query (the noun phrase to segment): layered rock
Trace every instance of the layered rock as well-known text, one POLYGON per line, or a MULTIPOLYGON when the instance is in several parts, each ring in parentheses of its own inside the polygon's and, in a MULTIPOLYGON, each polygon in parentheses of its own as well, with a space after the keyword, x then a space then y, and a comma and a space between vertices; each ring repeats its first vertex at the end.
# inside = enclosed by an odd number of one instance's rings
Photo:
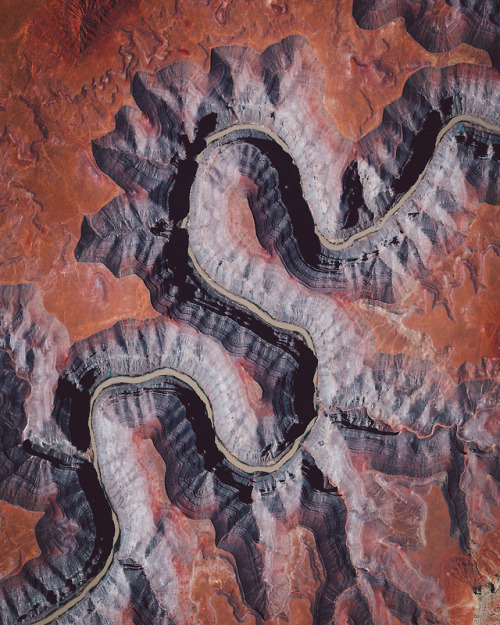
MULTIPOLYGON (((207 397, 212 424, 219 442, 240 463, 265 469, 275 463, 286 449, 302 434, 309 421, 303 422, 301 426, 293 423, 293 413, 287 400, 287 381, 291 379, 290 404, 294 401, 293 379, 297 362, 280 352, 278 344, 261 345, 257 338, 248 346, 238 344, 236 335, 228 333, 228 347, 215 338, 177 322, 160 320, 154 322, 119 324, 109 331, 98 334, 79 344, 72 353, 70 365, 61 375, 55 398, 56 404, 54 414, 57 422, 76 447, 84 451, 91 442, 87 424, 92 392, 107 379, 122 376, 138 376, 167 368, 193 381, 207 397), (253 358, 259 358, 270 368, 268 385, 275 383, 280 392, 276 400, 277 411, 273 414, 273 404, 265 400, 264 391, 255 379, 259 375, 247 365, 242 348, 248 351, 254 350, 253 358)), ((308 369, 308 381, 311 388, 314 369, 308 369)), ((304 419, 307 413, 299 415, 304 419)))
MULTIPOLYGON (((134 273, 144 280, 160 318, 148 322, 126 321, 77 343, 56 367, 49 351, 28 355, 34 332, 16 329, 18 320, 30 319, 31 303, 23 299, 9 319, 5 342, 6 398, 20 418, 6 429, 6 447, 48 464, 55 485, 84 470, 95 491, 73 483, 57 492, 81 529, 83 547, 73 551, 62 579, 78 595, 73 606, 58 585, 31 614, 23 607, 39 600, 29 568, 39 553, 33 540, 20 554, 20 571, 11 564, 5 586, 8 613, 30 618, 59 605, 58 623, 204 623, 252 621, 280 622, 300 613, 310 623, 392 624, 399 622, 471 624, 475 610, 473 591, 498 582, 498 368, 490 361, 458 371, 436 360, 426 344, 410 352, 382 353, 358 311, 376 307, 387 315, 464 241, 481 202, 498 202, 498 96, 498 74, 485 68, 424 69, 410 78, 400 99, 387 107, 381 126, 356 143, 342 139, 322 108, 323 72, 305 40, 294 35, 260 53, 234 45, 213 50, 208 74, 192 63, 175 63, 154 74, 136 74, 132 91, 139 108, 121 108, 114 131, 93 143, 97 163, 125 192, 84 222, 76 256, 81 262, 102 262, 118 277, 134 273), (26 430, 21 406, 29 406, 25 384, 14 371, 23 367, 45 393, 34 394, 26 430), (17 577, 29 590, 25 605, 8 584, 17 577), (102 525, 94 517, 96 501, 106 510, 102 525), (45 379, 35 377, 37 361, 47 374, 45 379), (21 429, 32 436, 21 443, 21 429), (94 575, 95 588, 84 585, 94 575)), ((37 538, 42 559, 45 543, 37 538)))
MULTIPOLYGON (((153 306, 169 319, 193 327, 174 330, 188 342, 211 344, 230 372, 237 344, 246 344, 244 360, 263 380, 261 341, 293 351, 292 372, 301 367, 311 384, 313 359, 306 342, 317 356, 316 403, 318 418, 311 432, 283 466, 268 463, 279 456, 268 451, 274 435, 284 442, 305 427, 287 426, 276 408, 267 439, 244 410, 213 418, 214 437, 224 442, 223 457, 202 445, 193 425, 176 426, 164 415, 160 443, 158 424, 145 434, 165 461, 166 501, 192 519, 212 521, 215 545, 232 555, 242 598, 251 611, 267 619, 285 611, 292 583, 282 573, 288 544, 278 528, 302 525, 315 535, 315 549, 323 571, 310 612, 313 622, 389 623, 393 620, 446 623, 462 610, 467 619, 473 612, 472 588, 491 579, 491 568, 478 562, 488 540, 473 505, 484 496, 487 479, 474 480, 475 471, 491 454, 491 410, 498 405, 498 376, 489 371, 487 384, 472 374, 458 383, 447 369, 435 366, 423 348, 420 356, 378 353, 373 335, 359 317, 351 301, 366 297, 385 306, 401 299, 464 242, 481 201, 498 201, 498 111, 489 103, 497 100, 498 76, 489 69, 464 66, 417 72, 408 82, 400 100, 387 107, 381 126, 355 144, 341 140, 320 106, 321 73, 304 39, 291 37, 259 54, 235 46, 213 51, 208 75, 190 63, 177 63, 153 76, 141 74, 134 79, 133 94, 144 114, 127 107, 119 113, 115 131, 93 144, 97 162, 126 192, 83 223, 78 260, 103 262, 118 276, 137 272, 151 291, 153 306), (226 451, 248 464, 267 461, 271 476, 242 474, 226 451), (460 602, 452 594, 464 562, 470 570, 460 602), (432 507, 444 519, 436 539, 426 512, 432 507), (465 480, 480 490, 468 499, 461 483, 465 480), (440 549, 444 574, 431 561, 440 549), (480 455, 480 464, 464 461, 469 453, 480 455), (189 437, 181 444, 174 431, 189 437), (185 460, 180 461, 176 449, 182 447, 185 460), (185 462, 185 469, 168 470, 185 462)), ((211 406, 225 385, 177 357, 190 349, 168 351, 172 321, 147 327, 140 339, 151 346, 146 349, 121 335, 114 340, 128 352, 143 354, 129 363, 94 347, 68 375, 80 379, 89 362, 95 362, 94 385, 107 370, 128 374, 165 365, 188 375, 204 390, 211 406)), ((115 388, 116 400, 100 417, 106 425, 100 448, 108 446, 116 419, 133 420, 152 411, 160 391, 155 387, 127 391, 115 388)), ((129 584, 120 583, 124 598, 142 594, 129 584)), ((127 505, 117 500, 118 516, 126 519, 127 505)), ((136 563, 138 570, 149 566, 146 555, 136 563)), ((159 606, 164 589, 153 591, 159 606)), ((179 595, 174 575, 169 590, 179 595)), ((173 385, 172 372, 162 385, 173 385)), ((290 398, 299 389, 290 385, 290 398)))
POLYGON ((355 0, 353 4, 353 16, 361 27, 367 29, 374 29, 398 18, 404 18, 408 33, 428 50, 434 52, 448 51, 463 42, 485 50, 489 53, 494 66, 500 68, 499 44, 500 40, 500 4, 496 1, 478 0, 446 0, 435 7, 433 3, 427 3, 423 6, 419 3, 412 0, 384 0, 374 3, 366 3, 361 0, 355 0))
POLYGON ((305 40, 293 36, 257 55, 248 49, 233 47, 214 51, 208 75, 189 63, 176 63, 153 77, 139 74, 134 81, 134 96, 148 119, 130 107, 119 112, 116 131, 94 143, 97 161, 127 192, 84 222, 77 254, 80 260, 104 261, 117 276, 134 271, 146 281, 156 309, 216 337, 237 331, 234 315, 268 316, 311 339, 318 361, 318 400, 323 411, 365 409, 369 418, 397 430, 402 425, 427 435, 436 424, 463 424, 472 414, 462 398, 466 388, 456 388, 450 377, 418 358, 381 356, 376 352, 371 333, 344 302, 366 296, 389 304, 407 293, 464 240, 478 203, 470 202, 465 180, 476 187, 478 201, 494 200, 498 193, 493 182, 498 166, 496 147, 498 112, 489 102, 495 100, 499 82, 495 72, 466 66, 436 70, 422 70, 409 80, 401 99, 387 108, 382 125, 355 145, 356 158, 347 163, 343 157, 348 151, 316 102, 321 84, 315 79, 319 71, 305 40), (311 87, 298 108, 297 100, 306 70, 311 87), (235 313, 234 295, 248 311, 235 313), (326 235, 333 235, 336 242, 327 242, 326 235), (319 153, 324 165, 315 164, 319 153))
POLYGON ((0 408, 0 497, 2 508, 2 556, 0 560, 0 622, 6 625, 13 623, 31 623, 68 600, 91 580, 102 569, 111 549, 113 530, 108 506, 91 463, 87 459, 73 455, 75 449, 57 426, 52 414, 53 386, 58 377, 57 362, 64 354, 67 338, 64 328, 44 311, 41 296, 35 288, 27 285, 1 287, 0 292, 2 307, 1 319, 0 376, 1 397, 0 408))
POLYGON ((343 590, 353 585, 355 575, 345 543, 346 511, 336 489, 325 483, 311 456, 299 453, 282 468, 270 475, 248 475, 232 466, 217 448, 214 433, 203 401, 188 385, 172 376, 159 375, 146 382, 120 382, 102 391, 94 405, 94 429, 104 485, 119 519, 120 539, 113 564, 100 585, 97 595, 84 600, 60 622, 75 622, 83 613, 116 618, 129 602, 138 610, 139 598, 147 591, 151 613, 160 622, 194 622, 193 597, 188 597, 183 606, 180 598, 185 581, 178 577, 178 561, 188 571, 193 571, 198 553, 196 536, 209 520, 215 546, 229 554, 242 598, 251 611, 267 620, 284 609, 292 591, 290 580, 280 569, 280 563, 287 564, 291 539, 284 530, 299 524, 314 534, 321 563, 323 582, 318 589, 313 610, 317 622, 330 622, 334 609, 334 600, 343 590), (177 511, 195 522, 181 521, 177 511))

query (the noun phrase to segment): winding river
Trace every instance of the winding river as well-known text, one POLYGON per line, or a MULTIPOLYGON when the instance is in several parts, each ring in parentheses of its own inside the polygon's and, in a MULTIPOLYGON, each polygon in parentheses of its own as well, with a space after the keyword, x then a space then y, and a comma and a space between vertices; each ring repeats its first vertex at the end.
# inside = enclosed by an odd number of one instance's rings
MULTIPOLYGON (((118 517, 112 502, 109 498, 102 477, 94 431, 94 409, 97 401, 104 391, 114 387, 144 383, 161 376, 169 376, 182 382, 191 388, 203 401, 213 427, 214 421, 212 408, 209 398, 195 380, 187 375, 167 367, 163 367, 137 376, 116 376, 102 381, 94 390, 91 397, 88 425, 90 433, 90 447, 92 454, 94 467, 100 484, 109 503, 114 527, 114 533, 111 551, 101 571, 81 588, 75 595, 42 619, 35 621, 33 625, 47 625, 67 612, 86 597, 101 581, 113 563, 114 555, 120 536, 120 527, 118 517)), ((299 335, 316 356, 314 345, 308 332, 292 324, 278 321, 255 304, 226 290, 208 276, 189 247, 188 251, 189 257, 199 275, 217 291, 226 298, 241 306, 276 328, 299 335)), ((235 456, 224 446, 215 432, 215 438, 217 447, 231 465, 248 474, 271 473, 277 470, 290 460, 312 429, 318 418, 317 414, 310 422, 304 432, 271 464, 263 466, 245 464, 235 456)), ((364 230, 354 234, 344 241, 334 244, 315 231, 323 246, 331 250, 344 250, 356 241, 381 229, 388 221, 409 199, 427 173, 431 157, 416 182, 390 209, 379 221, 364 230)), ((473 124, 493 133, 500 133, 500 126, 469 115, 461 115, 453 118, 441 129, 435 143, 435 149, 449 130, 460 123, 473 124)), ((230 127, 207 138, 207 145, 235 131, 258 131, 267 135, 289 154, 289 148, 277 135, 265 128, 258 126, 241 124, 230 127)), ((189 216, 183 220, 182 227, 189 229, 189 216)), ((317 390, 317 373, 313 382, 317 390)))

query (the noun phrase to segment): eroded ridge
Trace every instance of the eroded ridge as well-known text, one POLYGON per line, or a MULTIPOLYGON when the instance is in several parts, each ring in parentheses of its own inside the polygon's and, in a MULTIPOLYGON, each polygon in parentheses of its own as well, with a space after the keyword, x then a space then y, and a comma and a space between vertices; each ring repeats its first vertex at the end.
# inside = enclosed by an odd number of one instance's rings
POLYGON ((41 294, 31 285, 0 287, 0 496, 2 508, 0 559, 0 624, 32 623, 71 600, 81 587, 90 583, 103 568, 112 546, 113 528, 109 507, 89 459, 75 455, 75 448, 59 428, 51 412, 53 389, 59 374, 55 363, 69 345, 65 328, 44 311, 41 294))
MULTIPOLYGON (((323 587, 316 597, 315 612, 331 619, 336 597, 353 584, 355 575, 347 552, 345 540, 345 507, 335 488, 325 482, 310 455, 299 451, 285 466, 276 468, 272 474, 243 472, 232 464, 218 449, 205 402, 175 373, 166 374, 159 371, 144 382, 130 380, 105 389, 96 400, 94 418, 96 435, 106 476, 105 484, 117 511, 122 537, 114 559, 119 562, 124 554, 132 554, 137 570, 143 570, 159 605, 169 605, 168 612, 172 617, 180 612, 179 597, 181 583, 173 569, 163 567, 186 548, 181 538, 175 539, 176 527, 165 513, 166 505, 176 506, 188 519, 210 521, 213 527, 215 545, 230 554, 234 560, 235 573, 244 600, 255 613, 267 620, 279 611, 292 589, 285 576, 274 568, 275 559, 286 560, 287 540, 277 540, 277 533, 291 513, 302 526, 318 536, 323 587), (115 478, 122 463, 131 464, 131 453, 141 467, 125 487, 115 478), (118 454, 113 446, 102 447, 109 431, 115 432, 123 443, 123 452, 118 454), (143 468, 151 456, 156 456, 158 476, 143 468), (147 485, 152 482, 159 485, 157 490, 147 485)), ((186 565, 196 555, 192 547, 185 556, 186 565)), ((131 598, 138 592, 137 585, 130 584, 131 598)), ((166 615, 161 609, 155 616, 166 615)))
POLYGON ((413 0, 384 0, 371 3, 355 0, 353 4, 353 16, 360 27, 367 29, 378 28, 398 18, 404 18, 407 32, 430 52, 444 52, 464 43, 488 51, 495 69, 500 69, 500 3, 496 0, 491 1, 481 0, 445 0, 436 11, 433 3, 422 4, 413 0))
MULTIPOLYGON (((497 108, 498 75, 489 68, 465 66, 417 72, 408 82, 402 98, 387 108, 381 126, 355 144, 341 138, 321 108, 322 72, 305 39, 293 36, 259 53, 234 46, 214 50, 208 75, 191 63, 174 63, 155 75, 137 74, 132 91, 142 112, 127 106, 118 114, 116 130, 95 142, 94 151, 98 163, 126 192, 83 223, 77 255, 81 261, 102 261, 118 276, 133 272, 145 279, 156 310, 214 336, 249 335, 245 327, 262 328, 261 321, 290 330, 294 346, 300 333, 317 357, 317 404, 321 412, 364 410, 370 419, 396 430, 402 425, 427 436, 436 423, 458 426, 471 416, 470 404, 463 401, 464 390, 424 358, 378 355, 371 334, 349 303, 362 297, 389 304, 406 295, 448 255, 463 243, 481 201, 494 201, 498 194, 497 108)), ((250 349, 245 358, 256 360, 250 349)))
MULTIPOLYGON (((341 622, 348 616, 353 623, 377 623, 372 614, 380 614, 381 604, 372 598, 382 592, 387 617, 404 615, 426 624, 448 622, 441 592, 454 593, 463 579, 463 566, 469 566, 474 579, 485 582, 491 574, 491 550, 484 538, 488 531, 475 501, 489 493, 496 476, 496 454, 493 448, 482 448, 454 428, 438 427, 424 439, 404 428, 396 433, 369 419, 364 411, 339 411, 323 415, 292 458, 271 473, 247 473, 234 466, 217 447, 212 411, 223 402, 231 401, 220 381, 229 377, 233 394, 241 397, 245 389, 235 387, 231 378, 233 365, 217 341, 185 325, 161 319, 146 323, 122 323, 74 346, 57 388, 54 424, 69 435, 69 442, 93 451, 96 469, 117 522, 112 555, 92 588, 83 587, 77 603, 62 604, 56 622, 70 624, 85 618, 118 620, 128 613, 140 624, 145 616, 157 623, 192 623, 203 614, 203 597, 229 596, 235 613, 269 619, 290 608, 290 601, 299 596, 311 602, 311 617, 315 623, 341 622), (436 500, 450 517, 450 541, 455 544, 449 579, 443 592, 432 581, 432 569, 418 565, 412 554, 425 549, 426 510, 436 500), (205 582, 208 561, 219 578, 224 563, 224 582, 205 582), (178 569, 179 561, 192 584, 187 589, 178 569), (210 363, 219 362, 219 375, 210 363), (203 583, 201 594, 195 583, 203 583)), ((481 396, 483 414, 487 396, 492 406, 498 403, 498 387, 483 382, 474 392, 481 396)))
MULTIPOLYGON (((381 429, 362 414, 347 415, 341 411, 322 418, 294 456, 271 473, 247 473, 232 465, 216 445, 216 432, 209 414, 219 395, 226 395, 219 379, 202 373, 211 370, 210 358, 221 359, 216 342, 191 329, 169 322, 157 321, 146 324, 123 324, 79 344, 72 353, 72 364, 60 378, 81 388, 92 411, 91 425, 104 488, 119 522, 121 536, 108 570, 92 593, 59 618, 68 624, 90 612, 98 615, 109 609, 109 597, 115 597, 115 618, 129 605, 134 614, 140 614, 143 597, 148 596, 150 617, 192 623, 193 612, 186 613, 179 602, 183 592, 174 563, 179 556, 191 572, 196 570, 197 534, 203 521, 211 522, 215 548, 231 554, 234 578, 244 603, 234 599, 237 612, 244 608, 267 619, 283 610, 294 591, 293 578, 283 574, 283 566, 290 566, 291 529, 301 527, 311 533, 318 560, 314 572, 298 590, 314 599, 311 609, 314 622, 326 624, 347 614, 355 622, 372 622, 366 594, 369 588, 383 588, 388 601, 431 624, 440 601, 431 591, 421 595, 425 608, 409 592, 416 573, 409 558, 396 563, 381 578, 379 554, 358 539, 370 528, 376 527, 381 501, 389 501, 395 514, 402 515, 389 530, 383 522, 378 531, 389 532, 393 540, 409 552, 423 545, 420 533, 426 507, 422 502, 412 509, 416 514, 408 536, 398 529, 411 501, 408 489, 418 487, 423 495, 442 492, 443 504, 449 509, 454 535, 465 551, 470 550, 470 530, 466 520, 467 500, 458 485, 459 476, 470 475, 464 460, 465 446, 452 429, 440 428, 425 440, 405 430, 399 433, 381 429), (356 510, 367 502, 367 512, 349 515, 350 505, 356 510), (376 489, 371 481, 379 473, 383 489, 376 489), (197 353, 200 361, 189 364, 189 353, 197 353), (194 377, 202 383, 207 395, 201 394, 194 377), (394 577, 411 585, 403 589, 394 577), (176 362, 176 371, 163 366, 176 362), (175 352, 168 347, 177 344, 182 348, 175 352), (173 512, 180 509, 185 522, 173 512), (350 516, 352 528, 344 525, 350 516), (138 371, 153 369, 141 376, 138 371)), ((79 431, 73 409, 60 414, 62 430, 79 431)), ((419 576, 422 590, 427 587, 426 576, 419 576)), ((222 377, 231 376, 231 366, 221 372, 222 377)))
MULTIPOLYGON (((174 617, 181 609, 179 602, 180 583, 174 571, 164 565, 181 556, 192 567, 197 551, 183 542, 184 537, 171 541, 176 532, 169 508, 176 507, 189 519, 211 521, 216 547, 231 554, 244 601, 255 613, 267 619, 278 612, 291 593, 290 582, 273 569, 274 556, 284 559, 288 549, 287 540, 275 541, 287 518, 300 518, 300 525, 319 536, 322 588, 315 600, 315 612, 333 615, 335 597, 354 583, 354 573, 345 545, 345 510, 336 489, 326 482, 310 456, 297 448, 287 458, 268 465, 249 467, 221 450, 220 435, 229 425, 227 417, 234 410, 233 420, 241 427, 251 416, 240 403, 246 392, 244 381, 235 376, 233 363, 217 341, 181 324, 160 321, 144 324, 123 324, 79 344, 71 355, 72 365, 62 374, 56 396, 62 409, 55 415, 58 424, 82 450, 88 445, 93 453, 95 466, 116 520, 113 558, 101 573, 98 585, 89 597, 85 587, 75 603, 61 608, 58 619, 72 619, 94 610, 95 598, 120 593, 138 609, 145 584, 152 603, 151 616, 158 618, 174 617), (142 571, 138 578, 128 575, 129 570, 142 571), (91 412, 88 423, 81 418, 87 409, 91 412)), ((248 432, 246 446, 253 440, 248 432)))
POLYGON ((68 625, 84 619, 164 623, 208 622, 212 601, 225 601, 238 621, 289 618, 294 600, 304 601, 313 623, 449 623, 455 615, 475 612, 472 588, 497 584, 498 541, 491 502, 498 499, 498 362, 486 361, 472 373, 436 365, 423 348, 418 355, 379 353, 373 333, 358 313, 364 307, 378 307, 385 315, 465 239, 480 203, 498 201, 498 109, 498 75, 489 69, 465 66, 417 72, 408 82, 401 99, 387 108, 381 126, 355 144, 341 138, 322 108, 323 72, 304 38, 292 36, 259 54, 233 45, 213 51, 208 75, 192 63, 173 63, 154 75, 137 74, 132 91, 140 110, 126 106, 117 114, 115 131, 93 142, 96 161, 125 191, 84 223, 76 255, 80 261, 103 262, 117 277, 135 273, 143 279, 161 316, 153 322, 123 322, 74 346, 58 379, 53 410, 47 420, 71 457, 92 460, 116 525, 112 552, 100 570, 99 582, 74 605, 64 602, 57 622, 68 625), (434 541, 428 517, 428 508, 440 510, 445 532, 434 541), (443 570, 432 564, 444 543, 443 570))

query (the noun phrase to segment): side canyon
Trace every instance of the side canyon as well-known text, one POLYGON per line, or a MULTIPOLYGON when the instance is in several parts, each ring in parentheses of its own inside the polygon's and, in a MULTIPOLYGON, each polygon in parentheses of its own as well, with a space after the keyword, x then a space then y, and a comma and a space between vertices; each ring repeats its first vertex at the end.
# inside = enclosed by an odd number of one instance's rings
POLYGON ((498 2, 343 1, 328 3, 217 3, 54 0, 9 12, 11 33, 1 39, 0 115, 4 115, 2 170, 5 180, 0 216, 0 625, 265 625, 493 625, 500 622, 500 466, 498 453, 500 417, 500 98, 498 2), (19 71, 12 51, 28 60, 19 71))

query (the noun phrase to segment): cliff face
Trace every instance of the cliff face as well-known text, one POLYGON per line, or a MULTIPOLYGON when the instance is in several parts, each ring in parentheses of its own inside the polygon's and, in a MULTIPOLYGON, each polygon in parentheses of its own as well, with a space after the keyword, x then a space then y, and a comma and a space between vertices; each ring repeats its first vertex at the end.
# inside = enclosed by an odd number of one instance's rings
POLYGON ((441 52, 449 50, 462 43, 466 43, 487 51, 490 55, 493 66, 498 70, 500 62, 499 50, 500 32, 500 14, 498 2, 481 0, 460 0, 460 2, 449 0, 433 4, 429 3, 423 6, 411 0, 400 2, 393 0, 382 0, 381 2, 365 3, 361 0, 353 0, 353 16, 361 27, 367 29, 375 29, 398 18, 404 18, 407 32, 427 50, 434 52, 441 52))
MULTIPOLYGON (((62 235, 72 221, 34 207, 35 223, 62 251, 57 299, 39 253, 30 267, 31 242, 9 238, 12 259, 24 257, 24 274, 13 259, 11 282, 30 274, 34 283, 0 287, 0 623, 204 624, 259 623, 471 625, 497 622, 500 617, 495 593, 500 572, 498 455, 500 191, 500 81, 495 54, 496 19, 486 3, 442 3, 439 15, 412 2, 342 3, 326 11, 323 25, 306 5, 266 4, 276 36, 262 35, 263 16, 248 17, 248 33, 204 42, 206 64, 187 48, 168 55, 179 32, 199 42, 198 23, 186 5, 153 14, 137 3, 53 3, 53 24, 37 11, 23 42, 46 32, 63 59, 78 58, 84 73, 129 32, 129 43, 119 47, 127 81, 110 70, 92 96, 96 110, 116 113, 114 129, 105 135, 90 123, 97 194, 104 207, 86 211, 79 234, 62 235), (82 270, 93 273, 93 289, 71 283, 82 270), (12 246, 23 243, 25 252, 15 257, 12 246), (329 48, 320 37, 331 26, 329 48), (160 36, 147 24, 166 25, 160 36), (360 105, 360 92, 368 103, 370 114, 360 105), (399 41, 401 59, 391 64, 399 41), (335 66, 344 81, 335 86, 335 66)), ((47 162, 56 135, 43 124, 43 107, 33 117, 44 139, 32 145, 33 168, 47 162)), ((228 3, 203 8, 226 35, 245 22, 228 3)), ((43 80, 48 108, 64 100, 55 71, 43 80)), ((87 111, 89 88, 63 106, 87 111)))
POLYGON ((0 288, 2 309, 0 339, 1 385, 1 429, 0 482, 2 542, 0 605, 0 623, 32 622, 69 600, 76 591, 90 582, 103 567, 111 548, 113 532, 109 508, 90 461, 75 454, 75 448, 61 430, 52 413, 54 390, 58 382, 57 362, 68 348, 68 333, 56 320, 45 312, 40 295, 34 287, 27 285, 0 288))

